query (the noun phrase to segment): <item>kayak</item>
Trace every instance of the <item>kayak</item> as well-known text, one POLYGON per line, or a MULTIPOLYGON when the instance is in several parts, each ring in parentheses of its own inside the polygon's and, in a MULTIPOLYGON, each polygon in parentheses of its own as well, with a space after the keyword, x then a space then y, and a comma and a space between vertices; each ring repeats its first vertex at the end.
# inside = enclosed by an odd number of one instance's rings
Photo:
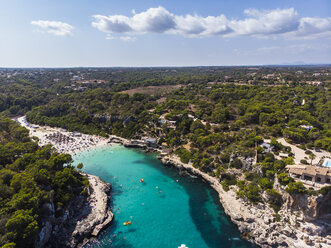
POLYGON ((131 223, 131 221, 127 221, 122 224, 124 225, 127 226, 125 225, 130 225, 131 223))

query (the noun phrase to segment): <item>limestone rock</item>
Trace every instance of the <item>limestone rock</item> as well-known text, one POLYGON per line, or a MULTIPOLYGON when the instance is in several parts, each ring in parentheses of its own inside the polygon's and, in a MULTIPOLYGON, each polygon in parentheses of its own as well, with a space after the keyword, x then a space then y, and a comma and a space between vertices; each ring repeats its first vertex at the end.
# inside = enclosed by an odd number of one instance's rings
POLYGON ((282 186, 275 183, 274 188, 283 195, 284 205, 278 213, 281 217, 281 222, 275 222, 273 215, 274 211, 265 203, 260 203, 256 205, 249 204, 241 199, 238 199, 235 192, 235 187, 231 187, 229 191, 224 191, 218 179, 210 176, 206 173, 199 171, 191 165, 181 163, 179 159, 174 156, 167 156, 162 158, 163 164, 170 165, 182 170, 183 169, 195 175, 198 175, 210 183, 210 184, 219 194, 220 200, 226 213, 230 216, 232 220, 238 227, 239 231, 245 235, 250 236, 255 243, 262 247, 273 247, 308 248, 318 244, 323 248, 331 247, 331 236, 324 237, 327 233, 331 233, 331 230, 327 229, 325 225, 315 222, 308 222, 323 213, 327 212, 325 202, 326 198, 318 198, 322 196, 291 196, 283 190, 282 186), (317 210, 322 209, 323 211, 317 210), (318 237, 321 239, 316 239, 318 237))
POLYGON ((45 246, 45 245, 48 241, 51 235, 52 231, 52 226, 50 222, 48 221, 46 222, 45 222, 39 233, 37 242, 35 244, 35 248, 41 248, 45 246))

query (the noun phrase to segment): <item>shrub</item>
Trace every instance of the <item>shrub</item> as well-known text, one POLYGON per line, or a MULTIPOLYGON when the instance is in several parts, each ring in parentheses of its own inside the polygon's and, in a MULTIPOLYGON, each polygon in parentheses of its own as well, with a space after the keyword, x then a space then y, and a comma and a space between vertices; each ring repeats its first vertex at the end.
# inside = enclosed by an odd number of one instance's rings
POLYGON ((282 171, 285 167, 286 165, 286 163, 284 161, 280 160, 276 160, 274 163, 274 169, 278 172, 282 171))
POLYGON ((276 138, 271 138, 271 140, 270 144, 273 148, 274 150, 278 151, 282 149, 283 148, 282 144, 277 141, 276 138))
POLYGON ((255 204, 261 201, 260 193, 260 189, 259 189, 258 185, 254 184, 250 184, 250 186, 249 184, 247 188, 246 186, 246 192, 245 194, 248 200, 249 200, 253 203, 255 204))
POLYGON ((179 156, 182 163, 190 163, 188 162, 192 159, 192 155, 191 152, 190 152, 186 149, 183 148, 181 149, 176 150, 175 154, 179 156))
POLYGON ((225 173, 221 175, 221 179, 227 183, 229 185, 236 185, 237 182, 236 177, 236 176, 232 174, 225 173))
POLYGON ((234 158, 230 163, 230 165, 231 167, 239 169, 242 168, 242 161, 240 159, 236 158, 234 158))
POLYGON ((2 246, 1 248, 15 248, 16 246, 16 244, 12 242, 13 243, 8 243, 2 246))
POLYGON ((289 157, 282 159, 285 163, 285 165, 291 165, 295 164, 294 160, 292 156, 289 156, 289 157))
POLYGON ((248 172, 245 174, 245 179, 249 181, 252 181, 256 178, 258 178, 258 175, 256 173, 248 172))
POLYGON ((266 191, 268 198, 268 202, 272 208, 273 208, 275 212, 278 212, 280 209, 283 202, 282 199, 282 195, 273 189, 267 189, 266 191))
POLYGON ((310 163, 306 162, 308 161, 303 159, 299 161, 301 162, 300 163, 307 165, 310 163))
POLYGON ((277 213, 273 215, 274 219, 275 222, 279 222, 281 220, 281 216, 277 213))
POLYGON ((222 182, 221 183, 221 184, 223 188, 223 190, 228 191, 229 191, 229 185, 224 181, 222 182))
POLYGON ((273 182, 268 179, 268 178, 265 177, 259 180, 259 184, 261 187, 261 188, 265 190, 266 189, 271 189, 273 186, 273 182))
POLYGON ((287 189, 286 187, 286 192, 290 193, 291 194, 303 194, 307 193, 307 189, 305 187, 302 182, 290 182, 288 185, 287 189))
POLYGON ((301 144, 299 145, 298 146, 298 147, 304 150, 306 150, 306 149, 305 145, 301 144))
POLYGON ((245 184, 246 185, 244 180, 238 180, 237 183, 238 188, 241 190, 243 190, 245 188, 245 184))
POLYGON ((218 177, 223 173, 224 173, 226 169, 222 166, 220 164, 217 168, 216 173, 216 177, 218 177))
POLYGON ((224 163, 229 163, 230 161, 230 154, 226 153, 222 153, 220 156, 221 161, 224 163))
POLYGON ((322 187, 318 192, 323 195, 325 195, 329 192, 331 191, 331 186, 324 186, 326 187, 322 187))
POLYGON ((221 175, 222 185, 224 190, 227 191, 229 190, 229 186, 232 185, 236 185, 237 183, 236 176, 231 174, 229 174, 225 173, 221 175))
POLYGON ((294 182, 294 179, 291 177, 286 173, 280 173, 277 177, 279 181, 279 183, 285 186, 289 184, 290 182, 294 182))
POLYGON ((258 185, 254 183, 252 183, 247 186, 246 187, 245 182, 239 181, 238 183, 239 191, 237 191, 237 194, 239 197, 248 199, 250 201, 255 204, 261 201, 260 193, 260 189, 258 185))

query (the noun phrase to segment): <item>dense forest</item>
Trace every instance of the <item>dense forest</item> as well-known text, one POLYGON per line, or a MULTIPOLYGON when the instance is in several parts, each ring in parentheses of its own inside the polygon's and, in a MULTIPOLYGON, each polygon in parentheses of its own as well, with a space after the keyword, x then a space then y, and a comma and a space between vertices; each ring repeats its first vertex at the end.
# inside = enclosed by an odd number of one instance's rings
POLYGON ((34 107, 44 104, 60 95, 77 91, 100 88, 109 90, 113 92, 118 92, 143 86, 180 85, 198 84, 212 82, 219 82, 260 85, 297 84, 316 81, 325 83, 326 84, 330 83, 330 67, 322 67, 308 66, 306 67, 214 67, 150 68, 77 68, 55 69, 0 69, 0 113, 3 112, 7 115, 12 116, 21 115, 29 111, 34 107), (94 83, 101 79, 103 83, 94 83))
POLYGON ((0 247, 33 247, 36 236, 41 226, 42 220, 50 215, 49 209, 45 207, 48 203, 53 203, 55 207, 55 216, 61 216, 64 212, 65 208, 69 201, 75 196, 86 196, 87 192, 83 189, 88 186, 87 178, 80 175, 70 164, 72 160, 70 155, 56 153, 51 146, 39 147, 36 142, 32 141, 28 135, 28 130, 20 126, 15 122, 9 119, 1 117, 0 120, 0 247))
MULTIPOLYGON (((151 133, 158 137, 163 133, 162 137, 171 146, 178 146, 190 142, 195 147, 206 148, 224 143, 222 147, 227 148, 237 139, 243 141, 243 137, 254 134, 266 137, 286 137, 291 141, 309 148, 316 147, 331 151, 331 119, 330 92, 324 88, 307 85, 270 87, 260 86, 232 85, 221 85, 195 84, 186 86, 167 94, 165 102, 159 103, 157 97, 136 93, 131 96, 124 93, 115 93, 110 90, 94 89, 62 95, 54 99, 48 104, 37 107, 28 113, 27 117, 30 122, 46 125, 63 127, 72 130, 77 130, 88 133, 105 135, 110 134, 116 134, 124 137, 131 138, 145 132, 151 133), (168 120, 176 122, 176 129, 172 130, 165 126, 156 131, 156 127, 160 125, 159 120, 162 115, 168 120), (299 126, 308 125, 314 127, 309 131, 299 126), (211 136, 220 135, 217 141, 213 142, 211 136), (201 121, 210 124, 204 126, 201 121), (203 140, 208 140, 205 145, 203 140)), ((247 152, 251 147, 254 151, 255 143, 247 140, 236 145, 245 146, 247 152)))

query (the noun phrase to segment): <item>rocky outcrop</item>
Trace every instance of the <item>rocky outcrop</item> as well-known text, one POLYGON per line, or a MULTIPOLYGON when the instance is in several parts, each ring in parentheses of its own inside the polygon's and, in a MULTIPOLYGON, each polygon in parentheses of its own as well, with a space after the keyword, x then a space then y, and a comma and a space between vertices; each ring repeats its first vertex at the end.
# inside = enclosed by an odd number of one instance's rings
POLYGON ((252 167, 255 161, 254 158, 250 157, 238 157, 242 163, 242 168, 246 170, 252 170, 252 167))
POLYGON ((45 221, 43 224, 43 228, 42 226, 40 233, 39 231, 39 236, 37 242, 36 240, 35 246, 36 248, 40 248, 44 247, 47 242, 49 241, 52 231, 52 223, 51 225, 50 221, 45 221))
POLYGON ((54 218, 54 204, 44 204, 43 209, 47 212, 48 210, 48 218, 44 220, 38 239, 35 244, 35 248, 50 247, 76 247, 88 237, 98 235, 100 231, 110 224, 113 218, 113 214, 110 210, 109 201, 110 184, 106 183, 96 176, 86 174, 90 184, 89 190, 90 194, 87 200, 81 197, 72 200, 67 209, 61 217, 54 218))
POLYGON ((314 195, 310 196, 306 194, 297 194, 291 195, 283 191, 283 197, 285 202, 284 206, 286 211, 295 211, 299 212, 303 215, 305 220, 312 221, 322 219, 330 219, 331 224, 331 192, 329 192, 325 196, 321 195, 314 195))
POLYGON ((84 209, 85 213, 81 213, 85 215, 85 217, 78 221, 74 230, 71 236, 71 240, 66 244, 71 247, 74 247, 86 237, 90 235, 97 236, 101 230, 102 230, 111 222, 113 218, 113 214, 110 210, 108 204, 109 200, 108 195, 109 190, 110 192, 110 184, 106 183, 96 176, 91 175, 87 175, 90 183, 90 188, 91 192, 90 194, 88 207, 84 209))
POLYGON ((324 197, 323 199, 317 199, 317 214, 318 218, 331 218, 331 191, 329 191, 324 197))
MULTIPOLYGON (((165 156, 160 160, 166 165, 170 165, 176 167, 181 170, 185 170, 189 173, 200 177, 209 182, 212 187, 217 191, 224 209, 231 219, 238 227, 243 236, 259 245, 263 247, 291 247, 295 248, 302 247, 320 247, 325 248, 331 246, 331 226, 327 219, 315 219, 309 222, 305 216, 306 211, 297 211, 293 209, 291 203, 285 204, 276 216, 274 212, 267 204, 260 203, 256 205, 252 205, 237 197, 236 192, 236 186, 231 186, 229 191, 224 191, 219 180, 195 168, 189 164, 184 164, 175 156, 165 156)), ((317 210, 310 210, 313 216, 323 211, 324 206, 322 202, 316 205, 310 199, 311 203, 307 209, 317 207, 317 210)), ((326 198, 323 202, 330 198, 326 198)))

